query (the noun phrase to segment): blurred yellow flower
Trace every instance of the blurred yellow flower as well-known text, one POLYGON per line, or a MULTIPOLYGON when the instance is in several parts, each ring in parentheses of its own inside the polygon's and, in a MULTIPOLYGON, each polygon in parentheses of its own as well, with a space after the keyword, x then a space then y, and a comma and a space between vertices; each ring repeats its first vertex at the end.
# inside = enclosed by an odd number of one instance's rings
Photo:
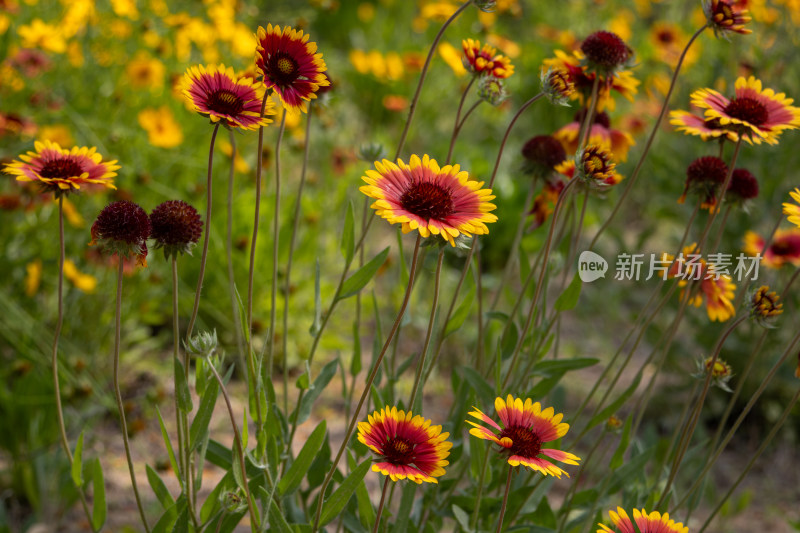
POLYGON ((127 79, 131 86, 138 89, 147 88, 153 91, 162 89, 164 83, 165 67, 158 59, 151 57, 146 51, 139 51, 133 59, 128 64, 126 68, 127 79))
POLYGON ((171 148, 180 145, 183 141, 183 136, 182 131, 179 125, 175 120, 172 113, 168 107, 164 106, 160 108, 147 108, 138 113, 138 123, 148 132, 148 140, 151 145, 164 148, 171 148))
POLYGON ((134 20, 138 20, 139 14, 136 3, 136 0, 111 0, 111 5, 114 12, 118 17, 127 18, 134 20))
POLYGON ((356 49, 352 49, 349 55, 350 62, 359 74, 366 74, 370 73, 376 78, 381 81, 401 79, 404 73, 404 61, 402 57, 395 52, 389 52, 385 56, 376 50, 371 51, 368 53, 362 50, 356 49))
POLYGON ((514 59, 520 56, 522 49, 516 42, 496 34, 489 34, 486 38, 486 42, 500 50, 504 54, 510 58, 514 59))
POLYGON ((441 42, 438 47, 437 50, 439 54, 458 77, 466 75, 467 71, 463 64, 461 50, 456 48, 448 42, 441 42))
POLYGON ((617 15, 613 18, 609 24, 608 31, 615 33, 624 41, 629 41, 632 35, 631 25, 636 19, 635 15, 630 10, 622 9, 617 12, 617 15))
POLYGON ((80 33, 89 25, 95 22, 96 16, 94 0, 72 0, 69 4, 66 12, 59 25, 63 34, 66 38, 70 38, 80 33))
POLYGON ((0 14, 0 35, 3 35, 7 30, 10 25, 10 19, 8 16, 4 14, 0 14))
POLYGON ((256 39, 254 33, 247 25, 240 23, 236 23, 233 27, 232 35, 230 37, 230 43, 233 53, 248 60, 252 60, 253 56, 253 51, 256 47, 256 39))
POLYGON ((12 67, 7 63, 0 63, 0 88, 6 87, 15 92, 21 91, 25 86, 24 80, 20 76, 16 69, 12 67))
POLYGON ((67 44, 63 34, 58 26, 54 25, 48 24, 37 18, 32 21, 29 25, 23 25, 17 30, 22 42, 21 44, 23 48, 34 48, 57 53, 62 53, 66 51, 67 44))
MULTIPOLYGON (((666 22, 655 22, 651 29, 650 39, 653 46, 654 53, 657 58, 674 68, 676 65, 689 39, 687 35, 677 25, 666 22)), ((685 56, 683 65, 687 67, 696 62, 699 52, 700 43, 696 42, 688 50, 685 56)))
POLYGON ((35 295, 38 290, 41 281, 42 273, 42 260, 38 258, 26 265, 26 270, 27 274, 24 282, 25 288, 25 294, 29 297, 35 295))
POLYGON ((45 125, 41 126, 36 136, 39 141, 49 140, 61 146, 71 146, 75 144, 74 140, 68 127, 62 124, 55 124, 51 125, 45 125))
POLYGON ((72 67, 77 68, 83 66, 84 62, 84 57, 82 47, 80 43, 76 41, 71 41, 68 46, 67 53, 67 58, 69 62, 72 67))
POLYGON ((71 226, 76 228, 80 228, 85 227, 85 220, 72 202, 68 198, 64 197, 63 202, 63 209, 65 217, 71 226))
POLYGON ((114 37, 121 40, 126 39, 131 36, 133 29, 131 24, 127 21, 119 19, 116 19, 111 21, 107 24, 107 28, 110 34, 114 37))
MULTIPOLYGON (((245 160, 241 157, 241 151, 237 149, 236 156, 234 163, 234 169, 236 172, 244 174, 250 171, 250 167, 245 160)), ((233 152, 233 147, 230 142, 224 141, 220 141, 219 144, 221 150, 229 159, 233 152)))
POLYGON ((375 7, 372 3, 366 2, 362 2, 357 9, 357 16, 360 21, 366 23, 371 22, 375 16, 375 7))
POLYGON ((86 274, 80 272, 71 260, 67 259, 64 263, 64 276, 71 282, 81 291, 85 293, 92 293, 96 289, 97 283, 97 279, 93 276, 86 274))

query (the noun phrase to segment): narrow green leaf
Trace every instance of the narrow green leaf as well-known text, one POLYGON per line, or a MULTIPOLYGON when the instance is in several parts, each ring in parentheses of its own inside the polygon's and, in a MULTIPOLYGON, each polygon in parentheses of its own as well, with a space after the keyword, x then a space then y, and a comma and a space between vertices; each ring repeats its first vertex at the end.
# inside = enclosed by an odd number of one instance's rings
POLYGON ((352 202, 348 202, 340 244, 340 249, 345 260, 345 263, 350 263, 354 254, 354 243, 355 239, 354 226, 354 214, 352 202))
POLYGON ((310 468, 315 457, 324 442, 326 433, 326 421, 322 420, 313 431, 306 441, 297 457, 283 476, 278 483, 277 490, 280 496, 285 496, 295 491, 299 486, 310 468))
POLYGON ((353 342, 353 351, 351 360, 350 371, 351 376, 357 376, 360 372, 362 368, 361 345, 361 341, 359 333, 359 326, 358 322, 354 321, 352 326, 353 342))
POLYGON ((83 486, 82 469, 82 455, 84 440, 84 433, 82 430, 77 441, 71 469, 71 475, 76 487, 80 488, 83 486))
POLYGON ((337 517, 348 502, 358 486, 363 483, 364 478, 371 467, 372 459, 367 459, 359 465, 346 477, 342 483, 331 495, 324 503, 320 522, 320 526, 327 524, 337 517))
POLYGON ((630 442, 630 437, 632 422, 632 415, 629 415, 625 422, 619 445, 612 458, 609 465, 612 470, 619 468, 624 463, 624 455, 630 442))
POLYGON ((297 425, 301 424, 307 420, 310 415, 313 404, 331 380, 335 374, 340 360, 336 358, 324 366, 320 373, 314 381, 312 386, 307 391, 298 407, 297 425))
MULTIPOLYGON (((272 531, 277 531, 280 533, 294 533, 294 531, 287 521, 283 514, 278 507, 276 502, 274 499, 270 501, 269 514, 268 513, 270 529, 272 531)), ((267 498, 268 494, 264 497, 267 498)))
POLYGON ((462 366, 461 370, 464 377, 484 405, 493 405, 495 397, 495 389, 476 371, 472 368, 467 366, 462 366))
POLYGON ((570 284, 559 296, 554 304, 554 308, 560 312, 572 310, 577 305, 582 287, 582 282, 577 272, 570 284))
POLYGON ((219 390, 219 383, 215 380, 210 380, 202 396, 198 410, 192 423, 190 429, 190 449, 194 450, 200 443, 201 438, 207 434, 211 418, 218 394, 219 390))
POLYGON ((188 508, 187 503, 185 499, 181 499, 177 504, 178 510, 178 515, 175 523, 172 529, 172 533, 189 533, 189 519, 188 508))
POLYGON ((95 531, 100 531, 105 523, 107 516, 107 505, 105 491, 103 470, 99 459, 95 458, 91 462, 93 489, 93 495, 92 526, 95 531))
POLYGON ((547 498, 541 498, 540 502, 533 515, 533 522, 540 526, 554 529, 558 527, 556 516, 551 508, 547 498))
POLYGON ((249 438, 249 428, 247 414, 247 409, 245 406, 243 416, 243 422, 241 434, 242 441, 242 445, 245 450, 247 449, 249 438))
POLYGON ((175 503, 167 509, 165 511, 152 528, 152 533, 164 533, 171 532, 177 521, 181 506, 185 507, 186 501, 185 496, 182 494, 175 503))
POLYGON ((567 371, 580 369, 592 366, 598 363, 599 360, 595 358, 576 358, 572 359, 562 359, 537 362, 532 371, 536 375, 552 375, 558 373, 563 375, 567 371))
POLYGON ((238 487, 244 491, 245 491, 246 487, 245 488, 244 474, 241 467, 241 456, 239 452, 239 448, 234 444, 232 447, 232 471, 234 479, 238 487))
POLYGON ((392 530, 398 533, 405 533, 408 529, 408 525, 414 500, 414 497, 417 485, 416 483, 404 483, 402 486, 402 497, 394 526, 392 530))
POLYGON ((368 282, 374 277, 378 270, 385 262, 388 256, 390 246, 386 248, 348 278, 343 284, 337 300, 341 300, 353 296, 361 291, 368 282))
POLYGON ((472 287, 456 310, 452 315, 446 326, 443 336, 446 337, 461 328, 469 313, 475 294, 475 286, 473 285, 472 287))
POLYGON ((176 474, 180 482, 184 478, 180 474, 181 470, 179 469, 172 444, 166 429, 165 423, 158 407, 156 407, 157 416, 158 418, 162 436, 166 447, 171 468, 176 474))
POLYGON ((193 405, 190 391, 188 383, 185 373, 185 368, 183 364, 177 357, 173 357, 174 364, 175 392, 177 405, 180 410, 187 413, 192 411, 193 405))
MULTIPOLYGON (((355 492, 356 496, 358 513, 360 519, 361 525, 370 530, 374 525, 376 517, 374 508, 370 499, 366 484, 359 484, 355 492)), ((348 464, 351 471, 356 468, 357 464, 355 459, 348 450, 348 464)))
POLYGON ((165 484, 156 471, 151 468, 150 465, 146 465, 146 473, 148 481, 157 499, 165 510, 172 506, 175 502, 165 484))
POLYGON ((453 504, 451 507, 455 518, 458 523, 465 532, 470 533, 474 530, 470 526, 470 518, 467 512, 457 505, 453 504))
POLYGON ((312 337, 316 337, 320 330, 321 324, 321 315, 322 311, 321 306, 320 277, 320 265, 319 258, 317 258, 315 264, 315 281, 314 288, 315 286, 314 309, 314 318, 312 324, 308 330, 312 337))

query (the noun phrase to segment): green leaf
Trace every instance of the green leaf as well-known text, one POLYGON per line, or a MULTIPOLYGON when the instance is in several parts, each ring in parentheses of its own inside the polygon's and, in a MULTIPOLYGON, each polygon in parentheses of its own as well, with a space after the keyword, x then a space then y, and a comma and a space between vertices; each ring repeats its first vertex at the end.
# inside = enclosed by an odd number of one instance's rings
POLYGON ((472 368, 467 366, 462 366, 461 370, 464 377, 481 401, 486 405, 493 405, 496 397, 494 388, 476 371, 472 368))
POLYGON ((146 473, 148 481, 156 497, 164 509, 167 509, 175 503, 165 484, 156 471, 151 468, 150 465, 146 465, 146 473))
POLYGON ((532 371, 534 375, 550 375, 559 374, 563 375, 566 371, 580 369, 592 366, 598 363, 599 360, 595 358, 576 358, 572 359, 562 359, 537 362, 532 371))
POLYGON ((219 383, 215 380, 210 380, 202 396, 198 410, 192 423, 190 429, 190 450, 196 449, 202 439, 207 433, 219 390, 219 383))
POLYGON ((453 513, 456 520, 460 526, 465 532, 470 533, 475 530, 470 527, 470 518, 466 511, 457 505, 453 504, 451 507, 453 513))
MULTIPOLYGON (((294 533, 294 531, 287 521, 283 514, 278 507, 276 502, 273 498, 270 502, 269 513, 269 523, 271 531, 277 531, 281 533, 294 533)), ((268 493, 264 498, 268 498, 268 493)))
POLYGON ((541 499, 538 506, 533 514, 532 520, 534 523, 543 527, 554 529, 558 527, 557 520, 555 514, 551 508, 548 500, 546 497, 541 499))
POLYGON ((322 311, 321 306, 320 279, 320 265, 319 258, 317 258, 315 264, 315 281, 314 288, 315 286, 314 309, 314 319, 309 329, 309 332, 312 337, 316 337, 320 330, 321 324, 321 315, 322 311))
POLYGON ((307 391, 298 407, 297 425, 301 424, 307 420, 310 415, 313 404, 331 380, 335 374, 340 360, 336 358, 324 366, 320 373, 314 381, 313 385, 307 391))
POLYGON ((96 458, 91 461, 91 465, 93 488, 93 495, 92 526, 95 531, 100 531, 105 523, 107 515, 107 505, 105 491, 103 470, 99 459, 96 458))
POLYGON ((179 475, 181 471, 178 466, 173 447, 165 426, 160 410, 156 406, 156 410, 163 439, 166 447, 171 468, 176 474, 182 486, 183 484, 183 476, 179 475))
POLYGON ((350 372, 351 376, 357 376, 360 372, 362 368, 361 345, 361 341, 359 333, 359 326, 358 322, 354 321, 352 326, 353 342, 353 350, 350 368, 350 372))
POLYGON ((348 202, 340 244, 340 249, 347 265, 350 263, 354 254, 354 242, 355 238, 354 227, 354 214, 352 202, 348 202))
POLYGON ((475 286, 473 285, 472 287, 456 310, 452 315, 445 328, 443 337, 446 337, 452 333, 460 329, 468 315, 475 295, 475 286))
POLYGON ((249 429, 247 415, 247 409, 245 406, 243 416, 243 422, 241 434, 242 444, 243 449, 247 449, 249 438, 249 429))
POLYGON ((581 290, 582 282, 577 272, 570 284, 559 296, 554 304, 554 308, 560 312, 572 310, 577 305, 581 290))
POLYGON ((622 465, 624 461, 624 455, 630 442, 630 437, 632 422, 632 415, 629 415, 625 422, 619 445, 612 458, 609 465, 612 470, 614 470, 622 465))
POLYGON ((322 446, 325 439, 326 431, 326 421, 323 419, 310 435, 297 457, 283 476, 278 483, 277 490, 280 496, 285 496, 293 492, 298 488, 309 469, 316 455, 322 446))
POLYGON ((84 433, 82 430, 77 441, 71 469, 71 475, 76 487, 80 488, 83 486, 82 469, 82 455, 84 440, 84 433))
POLYGON ((417 485, 416 483, 404 483, 402 486, 402 495, 400 504, 395 523, 392 529, 394 532, 405 533, 408 529, 408 525, 414 501, 414 497, 417 485))
POLYGON ((193 408, 192 400, 188 382, 186 378, 184 365, 177 357, 173 357, 174 363, 175 392, 177 405, 180 410, 187 413, 191 412, 193 408))
POLYGON ((234 479, 237 485, 242 491, 246 490, 244 474, 242 470, 241 461, 242 458, 239 452, 239 447, 234 444, 232 447, 232 471, 234 479))
MULTIPOLYGON (((356 496, 358 512, 361 524, 368 530, 372 528, 375 523, 376 517, 374 509, 370 499, 366 484, 359 484, 356 490, 356 496)), ((355 468, 357 463, 348 450, 348 464, 351 470, 355 468)))
POLYGON ((387 247, 347 279, 343 284, 337 300, 342 300, 355 295, 360 292, 375 275, 380 267, 384 264, 388 256, 390 247, 387 247))
POLYGON ((177 521, 181 506, 185 507, 186 498, 182 493, 177 502, 165 510, 165 511, 152 528, 152 533, 167 533, 168 531, 172 531, 177 521))
POLYGON ((327 524, 337 517, 348 502, 358 486, 363 483, 364 478, 371 467, 372 459, 367 459, 359 465, 346 477, 342 483, 331 495, 324 503, 320 521, 320 526, 327 524))

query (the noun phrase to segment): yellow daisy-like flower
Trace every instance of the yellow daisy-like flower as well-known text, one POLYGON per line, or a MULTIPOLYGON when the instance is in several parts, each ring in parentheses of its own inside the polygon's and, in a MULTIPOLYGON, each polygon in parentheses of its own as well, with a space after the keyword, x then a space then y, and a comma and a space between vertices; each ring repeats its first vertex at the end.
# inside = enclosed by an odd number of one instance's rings
POLYGON ((146 130, 148 134, 148 140, 150 144, 157 147, 170 148, 180 145, 183 141, 184 137, 180 126, 174 118, 168 107, 163 106, 159 108, 148 108, 140 111, 137 117, 140 126, 146 130))
POLYGON ((464 66, 476 75, 491 75, 497 78, 507 78, 514 73, 514 68, 509 58, 501 54, 497 54, 497 50, 488 44, 481 45, 480 41, 471 39, 462 40, 462 47, 464 54, 464 66))
POLYGON ((689 135, 695 135, 700 137, 702 141, 716 140, 724 136, 730 141, 735 142, 738 140, 738 135, 733 131, 720 125, 719 119, 707 119, 682 110, 670 111, 670 122, 677 130, 689 135))
POLYGON ((441 433, 442 426, 431 426, 432 421, 392 407, 387 407, 368 416, 368 422, 359 422, 357 438, 381 458, 372 466, 372 470, 389 476, 392 481, 408 479, 419 484, 423 482, 438 483, 436 478, 445 474, 444 466, 450 464, 447 460, 452 443, 447 440, 449 433, 441 433))
POLYGON ((787 220, 800 228, 800 188, 797 188, 789 193, 791 197, 796 203, 783 203, 783 214, 788 215, 787 220))
POLYGON ((116 160, 104 162, 95 147, 74 147, 69 150, 63 149, 57 144, 48 140, 34 142, 35 152, 30 151, 19 156, 20 161, 15 161, 5 166, 4 172, 17 176, 17 181, 37 182, 43 185, 46 191, 58 194, 80 189, 82 185, 97 184, 116 189, 112 178, 117 175, 116 171, 119 167, 116 160))
POLYGON ((711 88, 696 90, 691 96, 692 104, 699 108, 706 109, 705 116, 707 120, 718 119, 721 127, 727 127, 736 131, 749 143, 759 144, 763 141, 769 144, 777 144, 779 137, 783 130, 800 128, 800 108, 791 106, 793 99, 786 97, 784 93, 776 93, 771 89, 762 89, 762 82, 751 75, 749 78, 739 77, 735 83, 735 94, 730 100, 711 88))
POLYGON ((634 509, 632 522, 625 510, 618 506, 617 512, 610 510, 609 515, 613 524, 618 530, 612 529, 603 524, 598 524, 599 528, 596 533, 617 533, 617 530, 622 533, 632 533, 637 531, 641 533, 688 533, 689 529, 681 523, 677 523, 669 517, 668 513, 662 514, 656 511, 649 513, 644 509, 640 510, 634 509))
POLYGON ((485 427, 474 422, 467 420, 473 427, 469 433, 478 438, 492 441, 503 447, 508 456, 508 463, 512 466, 526 466, 545 475, 552 475, 560 478, 563 473, 569 477, 568 473, 546 459, 539 457, 541 455, 571 465, 577 465, 580 458, 573 454, 558 449, 542 448, 543 444, 563 437, 569 431, 569 425, 561 422, 563 414, 556 414, 551 406, 542 410, 540 403, 527 399, 523 400, 509 395, 505 401, 499 396, 495 401, 495 410, 502 424, 496 422, 476 408, 468 414, 491 426, 485 427))
POLYGON ((374 163, 375 170, 368 170, 362 178, 367 184, 358 190, 376 200, 371 207, 391 224, 401 223, 404 234, 417 229, 421 236, 439 235, 455 247, 455 238, 461 235, 488 234, 486 223, 496 222, 497 216, 489 212, 497 207, 489 202, 495 198, 490 189, 481 189, 484 183, 471 179, 466 171, 461 171, 459 165, 450 165, 440 168, 436 161, 425 155, 421 158, 412 154, 408 165, 398 158, 397 164, 385 159, 374 163))

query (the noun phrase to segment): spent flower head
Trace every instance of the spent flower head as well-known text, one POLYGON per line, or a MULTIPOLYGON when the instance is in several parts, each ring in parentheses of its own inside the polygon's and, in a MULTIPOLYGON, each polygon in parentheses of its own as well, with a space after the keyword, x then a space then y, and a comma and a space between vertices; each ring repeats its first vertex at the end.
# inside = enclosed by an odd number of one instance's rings
POLYGON ((151 228, 150 221, 145 211, 138 205, 129 201, 117 201, 110 204, 103 209, 91 227, 91 240, 90 245, 98 244, 103 252, 111 254, 116 254, 121 258, 136 256, 139 265, 146 266, 147 247, 146 241, 150 234, 151 228))
POLYGON ((582 43, 580 48, 584 56, 583 66, 589 71, 605 77, 611 77, 618 71, 632 66, 634 52, 616 33, 605 31, 598 31, 588 36, 582 43))
POLYGON ((759 193, 759 186, 758 181, 755 177, 749 170, 742 168, 737 168, 733 172, 729 186, 725 197, 725 201, 738 205, 743 205, 748 201, 756 198, 759 193))
POLYGON ((732 392, 728 384, 729 381, 733 375, 731 366, 725 361, 717 357, 715 361, 713 357, 710 357, 697 359, 697 372, 692 376, 698 379, 705 379, 708 374, 712 374, 710 384, 719 388, 727 392, 732 392))
POLYGON ((163 248, 165 257, 176 256, 185 253, 191 254, 192 249, 202 235, 203 221, 195 208, 185 202, 178 200, 165 201, 156 207, 150 215, 150 220, 152 229, 150 237, 155 240, 155 248, 163 248))
POLYGON ((724 183, 728 172, 728 168, 725 162, 719 158, 714 156, 705 156, 695 159, 687 168, 687 176, 683 192, 677 203, 684 203, 688 193, 692 193, 698 195, 701 200, 701 207, 711 209, 715 209, 717 205, 717 194, 719 189, 724 183))
POLYGON ((528 140, 523 146, 521 152, 525 160, 523 167, 525 172, 530 174, 537 178, 546 178, 550 176, 555 172, 555 167, 567 159, 566 152, 561 143, 555 138, 549 135, 538 135, 528 140))

